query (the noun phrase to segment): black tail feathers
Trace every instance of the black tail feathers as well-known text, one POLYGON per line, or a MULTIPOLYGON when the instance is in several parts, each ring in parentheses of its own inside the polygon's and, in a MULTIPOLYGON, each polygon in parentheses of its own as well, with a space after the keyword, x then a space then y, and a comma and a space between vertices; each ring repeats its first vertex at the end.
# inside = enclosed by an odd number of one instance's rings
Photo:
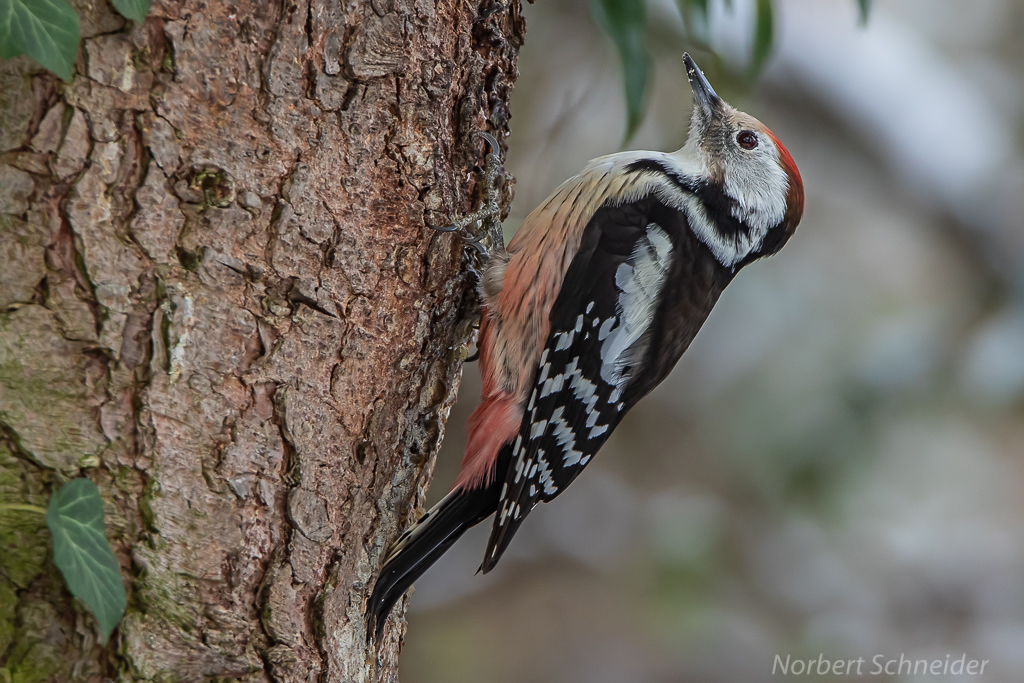
POLYGON ((386 557, 373 589, 367 608, 367 639, 373 638, 378 642, 392 607, 411 585, 417 579, 450 548, 465 531, 491 515, 497 507, 498 496, 497 486, 493 484, 485 488, 453 491, 427 512, 393 544, 386 557))

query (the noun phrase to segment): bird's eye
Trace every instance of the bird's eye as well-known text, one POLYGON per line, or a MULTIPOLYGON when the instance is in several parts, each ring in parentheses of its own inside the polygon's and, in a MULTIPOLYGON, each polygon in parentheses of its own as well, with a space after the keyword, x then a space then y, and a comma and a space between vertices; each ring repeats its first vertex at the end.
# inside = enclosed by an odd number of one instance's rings
POLYGON ((743 148, 749 150, 753 149, 757 146, 758 142, 757 136, 752 131, 742 131, 737 136, 737 143, 743 148))

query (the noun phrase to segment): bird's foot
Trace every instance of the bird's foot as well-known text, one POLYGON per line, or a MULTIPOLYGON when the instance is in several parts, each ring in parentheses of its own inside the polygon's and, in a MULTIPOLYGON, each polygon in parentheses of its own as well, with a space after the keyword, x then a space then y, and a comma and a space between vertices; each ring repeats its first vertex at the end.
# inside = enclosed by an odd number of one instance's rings
POLYGON ((476 250, 486 262, 494 249, 504 249, 504 239, 501 221, 501 207, 499 203, 499 189, 504 178, 505 172, 499 156, 499 149, 497 140, 487 132, 478 132, 474 134, 484 139, 490 149, 485 158, 485 163, 482 175, 483 189, 482 204, 479 209, 455 221, 452 225, 444 227, 428 226, 440 232, 452 232, 463 238, 468 246, 476 250))

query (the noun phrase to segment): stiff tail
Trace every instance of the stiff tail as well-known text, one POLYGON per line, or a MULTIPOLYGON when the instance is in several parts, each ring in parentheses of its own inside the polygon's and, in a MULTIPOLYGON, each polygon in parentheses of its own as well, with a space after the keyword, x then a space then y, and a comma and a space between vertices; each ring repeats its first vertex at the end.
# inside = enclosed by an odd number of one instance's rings
POLYGON ((418 578, 447 551, 466 530, 485 519, 495 511, 498 500, 497 484, 478 489, 455 489, 425 514, 393 544, 384 562, 373 589, 367 608, 367 638, 373 637, 378 642, 392 607, 412 584, 418 578))

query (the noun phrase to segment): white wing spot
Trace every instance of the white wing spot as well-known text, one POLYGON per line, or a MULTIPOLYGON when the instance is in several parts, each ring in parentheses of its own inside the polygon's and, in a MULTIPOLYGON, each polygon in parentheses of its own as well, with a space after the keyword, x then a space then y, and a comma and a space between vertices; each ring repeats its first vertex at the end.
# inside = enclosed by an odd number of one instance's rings
POLYGON ((564 374, 560 374, 552 378, 546 380, 543 385, 540 398, 544 398, 553 393, 560 392, 564 384, 565 376, 564 374))
POLYGON ((569 466, 577 464, 583 456, 582 452, 575 450, 576 442, 575 434, 570 426, 562 417, 564 409, 560 407, 553 412, 551 419, 551 423, 554 427, 553 436, 562 448, 563 454, 563 466, 569 466))
POLYGON ((552 473, 549 468, 545 458, 545 452, 539 448, 538 452, 540 468, 539 469, 539 482, 542 486, 544 491, 547 495, 552 495, 557 494, 558 490, 554 483, 552 473))
POLYGON ((641 339, 652 323, 663 282, 667 276, 672 249, 670 238, 656 223, 650 223, 644 238, 638 241, 630 258, 616 269, 615 282, 620 293, 616 302, 616 310, 620 325, 606 332, 603 324, 600 331, 606 335, 601 350, 601 376, 606 382, 621 388, 629 379, 629 367, 646 346, 641 339))
POLYGON ((541 373, 538 380, 539 382, 543 382, 547 378, 551 368, 551 363, 544 363, 541 368, 541 373))

